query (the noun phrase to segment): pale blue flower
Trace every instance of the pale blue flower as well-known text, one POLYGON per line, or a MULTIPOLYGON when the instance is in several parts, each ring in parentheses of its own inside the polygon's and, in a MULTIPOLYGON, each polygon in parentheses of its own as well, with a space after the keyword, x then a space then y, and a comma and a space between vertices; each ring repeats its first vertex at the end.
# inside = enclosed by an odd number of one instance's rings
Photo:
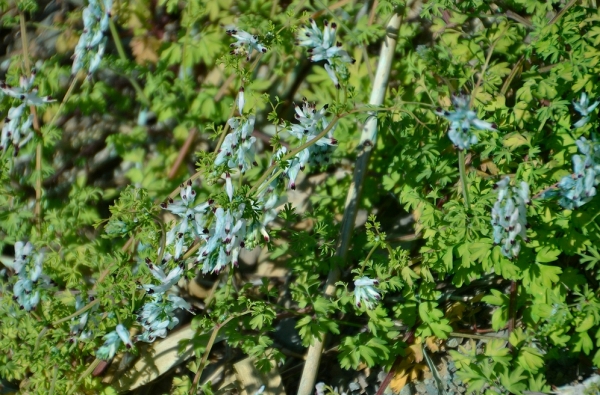
POLYGON ((380 291, 376 287, 379 283, 378 281, 365 276, 359 278, 354 281, 355 288, 354 292, 355 300, 355 305, 359 308, 364 305, 367 309, 372 310, 375 306, 377 302, 381 299, 380 291))
POLYGON ((519 188, 510 186, 510 177, 505 177, 493 186, 497 194, 497 199, 492 209, 491 217, 492 217, 493 234, 494 244, 502 246, 501 251, 503 255, 510 259, 517 257, 520 251, 520 242, 517 238, 517 235, 528 243, 526 232, 527 226, 526 209, 526 205, 530 203, 530 193, 528 184, 523 181, 519 184, 519 188))
POLYGON ((230 53, 233 55, 245 55, 248 62, 250 59, 252 54, 255 50, 260 53, 267 53, 267 48, 261 43, 260 43, 258 35, 253 35, 245 31, 233 27, 227 29, 226 33, 237 40, 237 41, 229 45, 232 49, 230 53))
POLYGON ((450 126, 448 136, 456 147, 461 150, 469 149, 471 145, 478 143, 476 135, 472 133, 471 128, 482 130, 494 131, 498 129, 495 124, 481 120, 477 116, 476 112, 469 108, 470 101, 470 97, 466 95, 453 95, 452 100, 454 111, 443 110, 439 108, 434 112, 438 115, 450 121, 450 126))
POLYGON ((575 110, 583 117, 573 125, 574 128, 578 128, 583 126, 590 121, 590 114, 600 103, 600 101, 596 101, 590 105, 587 94, 582 91, 579 102, 574 101, 573 103, 575 110))

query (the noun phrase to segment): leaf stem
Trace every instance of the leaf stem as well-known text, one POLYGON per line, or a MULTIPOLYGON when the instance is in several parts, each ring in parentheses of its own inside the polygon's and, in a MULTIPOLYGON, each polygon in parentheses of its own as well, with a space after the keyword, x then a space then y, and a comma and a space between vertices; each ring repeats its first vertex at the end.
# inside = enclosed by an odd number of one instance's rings
POLYGON ((206 347, 205 351, 200 362, 199 366, 190 389, 189 394, 197 394, 197 387, 203 371, 205 367, 208 357, 214 344, 220 329, 227 325, 231 321, 242 316, 250 313, 250 311, 247 311, 238 315, 231 316, 221 323, 216 325, 212 332, 211 336, 208 341, 206 347))
POLYGON ((469 210, 470 208, 470 201, 468 191, 468 185, 466 172, 465 165, 465 150, 459 150, 458 158, 459 164, 459 170, 461 182, 462 190, 465 206, 469 210))

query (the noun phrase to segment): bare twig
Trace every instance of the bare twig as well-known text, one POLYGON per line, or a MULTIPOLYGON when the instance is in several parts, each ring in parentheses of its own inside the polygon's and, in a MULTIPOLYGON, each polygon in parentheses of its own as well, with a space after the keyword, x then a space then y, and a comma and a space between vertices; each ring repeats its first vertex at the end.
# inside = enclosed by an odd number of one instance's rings
POLYGON ((173 179, 176 173, 187 154, 195 137, 197 130, 196 128, 192 128, 189 132, 189 134, 184 144, 180 150, 177 158, 173 165, 168 174, 168 179, 173 179))

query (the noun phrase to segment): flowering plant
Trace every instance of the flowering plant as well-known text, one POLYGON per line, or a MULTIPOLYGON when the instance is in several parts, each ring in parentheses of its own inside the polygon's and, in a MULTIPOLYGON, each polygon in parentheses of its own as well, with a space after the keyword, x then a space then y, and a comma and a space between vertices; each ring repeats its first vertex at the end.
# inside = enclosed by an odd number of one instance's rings
MULTIPOLYGON (((400 5, 393 2, 237 2, 199 0, 144 2, 91 0, 59 6, 25 1, 3 2, 4 59, 0 64, 0 110, 3 120, 0 141, 0 374, 1 386, 30 393, 124 393, 159 379, 175 394, 225 390, 211 375, 222 362, 227 381, 244 382, 227 365, 249 357, 254 368, 283 377, 287 392, 314 393, 347 391, 344 383, 323 384, 329 366, 343 367, 342 381, 353 382, 368 372, 397 391, 431 373, 438 392, 505 393, 549 392, 551 388, 594 388, 591 366, 600 366, 599 225, 597 187, 600 177, 598 136, 598 19, 591 2, 521 0, 503 3, 428 1, 400 5), (580 374, 584 383, 564 387, 580 374)), ((266 383, 252 392, 265 394, 273 390, 266 383)))

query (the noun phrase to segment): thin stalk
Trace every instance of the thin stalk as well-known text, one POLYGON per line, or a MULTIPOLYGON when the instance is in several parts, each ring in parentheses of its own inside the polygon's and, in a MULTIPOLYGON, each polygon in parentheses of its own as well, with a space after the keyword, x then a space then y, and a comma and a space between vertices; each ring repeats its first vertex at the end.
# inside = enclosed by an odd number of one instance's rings
POLYGON ((103 361, 99 359, 95 359, 90 365, 79 377, 75 383, 73 383, 73 387, 68 391, 67 395, 69 395, 73 393, 77 388, 77 384, 78 384, 86 377, 91 374, 94 370, 94 369, 103 361))
POLYGON ((82 308, 78 310, 74 313, 68 316, 58 320, 52 323, 51 325, 54 326, 67 321, 78 316, 100 303, 100 299, 95 299, 95 300, 91 302, 82 308))
MULTIPOLYGON (((342 116, 336 115, 331 121, 325 129, 314 138, 301 145, 287 154, 281 158, 281 161, 285 161, 292 158, 299 152, 309 147, 314 144, 328 133, 332 129, 335 124, 342 116)), ((269 177, 271 173, 278 165, 278 163, 274 163, 265 171, 261 177, 249 191, 248 190, 247 196, 250 196, 261 184, 264 181, 269 177)))
MULTIPOLYGON (((127 62, 128 60, 122 44, 114 21, 110 19, 109 23, 111 34, 121 60, 127 62)), ((148 107, 150 107, 151 103, 144 93, 141 87, 133 77, 127 76, 125 77, 129 80, 141 101, 148 107)))
POLYGON ((193 394, 197 393, 197 387, 201 376, 206 364, 208 357, 217 337, 219 330, 229 323, 231 321, 242 316, 250 313, 250 310, 239 315, 232 316, 228 318, 222 323, 215 326, 206 346, 206 348, 193 381, 192 386, 190 389, 189 394, 193 394))
POLYGON ((58 376, 58 367, 56 364, 53 369, 53 376, 51 384, 48 395, 52 395, 54 394, 55 386, 58 376))
MULTIPOLYGON (((35 171, 36 175, 35 190, 36 201, 35 204, 35 214, 38 224, 38 230, 41 235, 42 228, 42 210, 41 206, 42 184, 42 143, 38 142, 36 149, 36 162, 35 171)), ((19 13, 21 40, 22 38, 22 47, 24 63, 27 76, 30 76, 31 72, 31 65, 28 50, 28 42, 25 17, 24 13, 21 10, 19 13)), ((33 127, 37 135, 41 137, 40 127, 38 115, 35 106, 31 104, 30 109, 33 119, 33 127)))
POLYGON ((464 200, 465 206, 468 211, 470 208, 470 203, 468 191, 468 187, 466 171, 465 166, 465 150, 459 150, 458 158, 459 162, 459 169, 461 182, 462 192, 464 200))
MULTIPOLYGON (((359 206, 365 176, 373 147, 376 142, 377 126, 377 118, 374 111, 364 124, 360 140, 360 150, 354 172, 353 180, 347 194, 344 213, 336 253, 337 261, 333 264, 328 276, 324 293, 325 297, 330 298, 335 294, 335 285, 339 280, 341 274, 338 262, 343 264, 346 260, 359 206)), ((397 36, 401 22, 401 16, 394 13, 386 27, 386 35, 380 51, 380 55, 369 103, 371 105, 380 106, 384 99, 397 40, 397 36)), ((320 362, 326 340, 324 336, 317 340, 309 347, 297 395, 309 395, 313 393, 320 362)))

